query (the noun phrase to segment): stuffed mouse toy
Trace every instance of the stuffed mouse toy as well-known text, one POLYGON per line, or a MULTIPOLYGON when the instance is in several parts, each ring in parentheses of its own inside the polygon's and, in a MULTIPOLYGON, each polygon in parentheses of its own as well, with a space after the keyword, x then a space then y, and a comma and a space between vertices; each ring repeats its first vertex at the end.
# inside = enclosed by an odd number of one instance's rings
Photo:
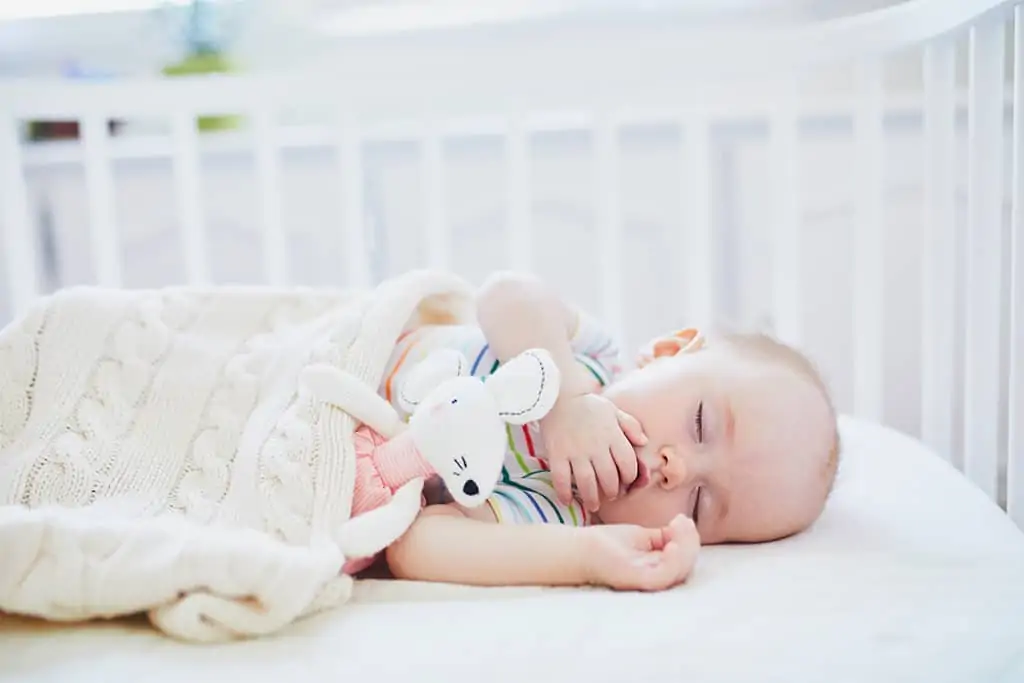
POLYGON ((454 350, 437 350, 412 369, 398 391, 398 402, 411 416, 406 425, 391 405, 361 381, 330 366, 318 365, 305 369, 301 382, 314 396, 347 412, 362 423, 354 434, 357 468, 351 518, 341 530, 339 540, 343 553, 350 558, 371 557, 395 540, 411 525, 422 506, 421 495, 425 479, 438 474, 456 502, 468 508, 484 504, 498 482, 504 460, 507 439, 506 424, 519 425, 543 418, 556 402, 560 385, 560 373, 550 354, 542 349, 530 349, 509 360, 485 380, 467 375, 468 361, 454 350), (381 538, 390 539, 381 547, 381 538))

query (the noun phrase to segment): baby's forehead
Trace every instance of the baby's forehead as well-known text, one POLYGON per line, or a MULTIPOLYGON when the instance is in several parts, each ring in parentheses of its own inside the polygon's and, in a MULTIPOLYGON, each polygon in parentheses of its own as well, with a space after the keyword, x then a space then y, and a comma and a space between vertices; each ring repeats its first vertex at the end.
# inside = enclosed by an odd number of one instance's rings
POLYGON ((717 345, 721 352, 752 371, 752 375, 783 377, 791 379, 793 385, 807 383, 828 403, 830 402, 828 389, 814 364, 806 355, 794 348, 763 335, 734 335, 723 337, 717 345))
POLYGON ((811 375, 797 363, 787 356, 769 351, 760 351, 724 344, 717 352, 717 358, 711 369, 712 374, 718 374, 722 380, 723 389, 730 392, 740 392, 769 391, 776 396, 785 395, 791 397, 804 396, 807 400, 818 397, 824 397, 824 393, 811 375))
POLYGON ((823 459, 828 455, 827 445, 832 437, 835 422, 832 408, 827 396, 816 383, 799 369, 783 362, 755 359, 753 371, 737 374, 734 381, 722 383, 723 392, 732 414, 737 448, 747 452, 737 454, 757 461, 762 460, 775 461, 794 458, 805 461, 820 452, 823 459))

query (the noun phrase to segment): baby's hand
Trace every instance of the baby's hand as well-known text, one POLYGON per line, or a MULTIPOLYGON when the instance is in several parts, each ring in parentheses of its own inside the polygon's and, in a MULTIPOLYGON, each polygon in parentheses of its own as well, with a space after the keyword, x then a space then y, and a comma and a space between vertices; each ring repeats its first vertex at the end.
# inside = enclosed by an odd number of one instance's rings
POLYGON ((561 399, 541 422, 541 433, 546 449, 556 493, 564 505, 572 500, 572 483, 575 482, 583 503, 588 510, 596 511, 600 503, 599 485, 607 498, 612 499, 618 495, 621 486, 632 484, 638 474, 638 464, 634 446, 646 444, 646 438, 639 423, 631 416, 620 410, 608 399, 596 394, 587 394, 579 396, 561 399))
POLYGON ((584 544, 584 573, 587 583, 622 590, 658 591, 670 588, 686 580, 694 568, 700 549, 700 539, 692 520, 680 514, 668 526, 658 529, 650 529, 633 525, 594 526, 584 530, 587 535, 584 544))

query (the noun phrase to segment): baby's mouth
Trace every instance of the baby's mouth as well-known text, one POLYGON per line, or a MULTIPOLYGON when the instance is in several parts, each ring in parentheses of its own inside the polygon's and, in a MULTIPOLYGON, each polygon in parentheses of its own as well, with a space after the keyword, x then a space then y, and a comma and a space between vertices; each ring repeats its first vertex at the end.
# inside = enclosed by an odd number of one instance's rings
POLYGON ((636 478, 633 483, 629 485, 626 489, 627 494, 645 487, 650 482, 650 471, 648 467, 644 462, 642 458, 638 458, 638 473, 636 478))

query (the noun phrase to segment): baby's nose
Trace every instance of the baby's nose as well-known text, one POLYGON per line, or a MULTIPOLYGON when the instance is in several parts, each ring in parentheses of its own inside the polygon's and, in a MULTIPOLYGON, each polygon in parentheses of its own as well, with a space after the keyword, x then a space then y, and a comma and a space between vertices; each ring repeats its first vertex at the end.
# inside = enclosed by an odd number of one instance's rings
POLYGON ((664 447, 659 451, 660 469, 660 473, 663 480, 663 486, 668 489, 673 489, 685 484, 688 478, 689 471, 685 461, 685 457, 677 450, 671 447, 664 447))

